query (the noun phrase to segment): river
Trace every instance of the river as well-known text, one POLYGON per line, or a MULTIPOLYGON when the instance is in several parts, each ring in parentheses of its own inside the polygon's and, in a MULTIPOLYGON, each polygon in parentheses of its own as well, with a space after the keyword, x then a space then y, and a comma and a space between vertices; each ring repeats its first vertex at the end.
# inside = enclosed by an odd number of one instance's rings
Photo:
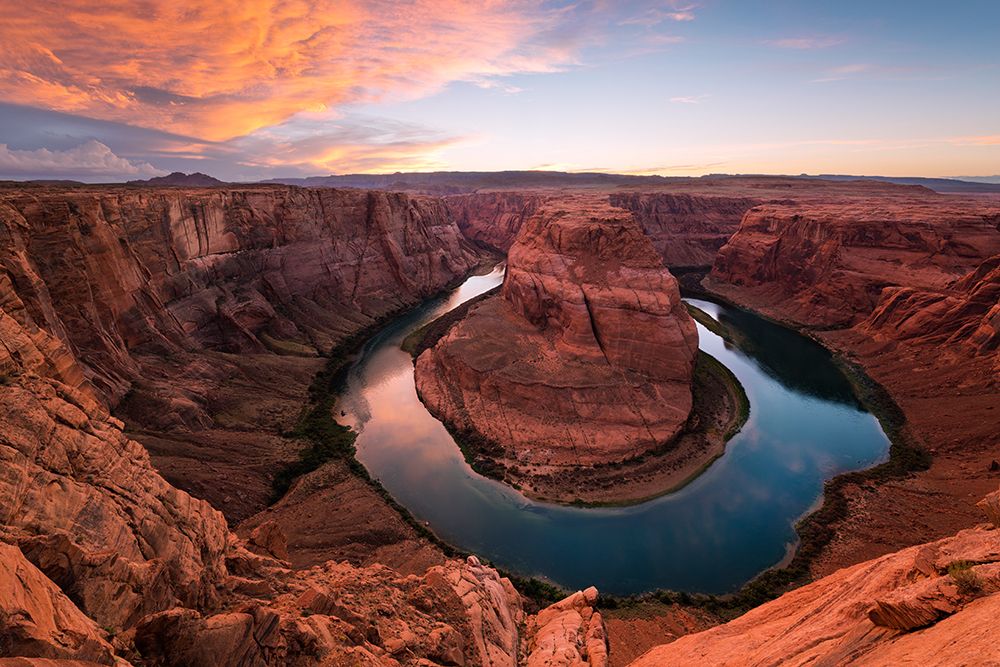
POLYGON ((743 384, 751 405, 749 421, 728 444, 726 452, 699 477, 679 491, 634 506, 609 508, 564 507, 529 500, 512 488, 473 472, 443 425, 428 413, 416 395, 411 357, 399 345, 408 333, 501 282, 504 271, 499 267, 488 275, 470 277, 457 289, 396 320, 367 342, 348 372, 337 409, 348 413, 341 420, 358 431, 357 457, 398 501, 444 540, 518 574, 542 577, 571 589, 595 585, 604 593, 623 595, 661 589, 719 594, 733 591, 760 572, 782 561, 796 546, 795 522, 819 503, 825 481, 843 472, 868 468, 887 459, 889 442, 875 417, 862 407, 828 352, 812 340, 742 310, 702 300, 688 300, 737 333, 738 348, 699 325, 700 348, 726 365, 743 384))

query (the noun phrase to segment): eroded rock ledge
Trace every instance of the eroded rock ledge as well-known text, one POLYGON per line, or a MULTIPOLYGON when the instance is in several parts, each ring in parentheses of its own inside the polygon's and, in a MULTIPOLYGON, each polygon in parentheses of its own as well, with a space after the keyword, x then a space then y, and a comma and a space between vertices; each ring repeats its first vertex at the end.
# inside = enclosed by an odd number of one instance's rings
POLYGON ((492 443, 502 443, 504 463, 538 473, 560 467, 588 466, 626 460, 665 444, 681 431, 692 408, 691 375, 697 348, 697 331, 681 300, 677 284, 630 213, 610 206, 606 201, 582 196, 543 206, 522 228, 509 254, 507 274, 500 295, 478 304, 432 348, 417 358, 416 380, 419 393, 432 412, 457 429, 492 443))

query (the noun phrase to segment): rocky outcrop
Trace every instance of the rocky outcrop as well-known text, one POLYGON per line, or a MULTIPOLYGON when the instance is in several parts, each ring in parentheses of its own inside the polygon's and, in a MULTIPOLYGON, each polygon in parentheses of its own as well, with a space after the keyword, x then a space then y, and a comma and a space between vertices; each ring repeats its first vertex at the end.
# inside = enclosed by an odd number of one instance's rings
POLYGON ((168 485, 153 469, 144 447, 122 433, 122 422, 110 416, 84 383, 78 388, 65 383, 81 380, 82 372, 62 343, 38 327, 22 301, 8 289, 0 293, 0 328, 3 332, 0 348, 0 517, 3 540, 16 543, 28 559, 72 598, 84 613, 104 626, 120 628, 135 622, 142 615, 178 604, 211 605, 226 570, 223 561, 229 537, 223 516, 209 506, 168 485))
POLYGON ((543 208, 523 226, 508 256, 507 274, 500 295, 471 308, 466 317, 417 360, 416 376, 419 393, 431 411, 459 430, 503 446, 511 466, 579 466, 628 459, 670 441, 682 427, 691 409, 690 377, 697 348, 696 328, 679 298, 677 285, 630 214, 597 199, 580 197, 543 208))
POLYGON ((135 632, 135 644, 146 665, 222 667, 251 664, 319 664, 514 667, 519 664, 600 667, 607 665, 603 623, 592 607, 597 594, 595 589, 576 594, 530 617, 524 612, 521 599, 509 581, 471 556, 465 561, 451 560, 418 576, 402 576, 382 566, 360 568, 331 562, 294 573, 276 567, 268 575, 273 592, 265 599, 246 599, 221 613, 207 614, 188 609, 174 609, 145 618, 135 632), (527 663, 521 663, 518 651, 526 651, 527 663))
POLYGON ((536 616, 530 619, 527 628, 524 653, 527 657, 525 663, 526 667, 606 667, 608 663, 608 648, 604 625, 600 614, 594 608, 598 594, 597 589, 592 587, 583 591, 579 591, 539 612, 536 616))
POLYGON ((681 193, 653 193, 612 193, 609 200, 612 205, 631 211, 643 230, 650 238, 670 269, 711 267, 718 251, 738 228, 743 216, 748 210, 763 202, 759 199, 747 197, 725 197, 703 196, 681 193))
POLYGON ((884 288, 898 286, 919 289, 940 290, 973 269, 984 259, 1000 252, 999 209, 994 206, 942 197, 906 200, 862 200, 843 203, 816 203, 757 206, 746 214, 738 230, 718 254, 707 284, 724 292, 727 286, 741 287, 744 297, 786 319, 805 326, 838 327, 855 325, 875 310, 884 288))
POLYGON ((876 308, 869 317, 857 326, 857 330, 878 341, 899 342, 909 345, 934 345, 943 348, 945 352, 961 350, 971 355, 985 355, 995 352, 1000 346, 1000 255, 995 255, 945 289, 935 291, 910 287, 893 287, 884 289, 876 308))
POLYGON ((839 571, 751 611, 730 623, 656 647, 632 663, 636 667, 671 665, 855 664, 863 665, 914 664, 928 665, 991 664, 1000 661, 1000 648, 992 637, 995 614, 1000 612, 1000 530, 992 525, 963 531, 950 538, 904 550, 839 571))
POLYGON ((532 217, 547 197, 541 193, 528 193, 505 191, 450 196, 444 199, 445 205, 464 236, 475 243, 505 254, 510 248, 519 230, 528 219, 532 217))
POLYGON ((509 582, 472 558, 468 562, 452 561, 427 571, 424 575, 403 577, 382 566, 363 568, 329 562, 294 574, 277 568, 268 574, 273 593, 265 598, 248 598, 220 613, 206 614, 188 609, 174 609, 145 618, 136 631, 135 644, 147 665, 174 665, 187 667, 268 664, 445 665, 515 667, 519 635, 524 619, 520 597, 509 582))
POLYGON ((87 617, 41 572, 26 559, 17 547, 0 543, 0 656, 13 656, 86 661, 99 664, 114 664, 114 651, 95 622, 87 617))

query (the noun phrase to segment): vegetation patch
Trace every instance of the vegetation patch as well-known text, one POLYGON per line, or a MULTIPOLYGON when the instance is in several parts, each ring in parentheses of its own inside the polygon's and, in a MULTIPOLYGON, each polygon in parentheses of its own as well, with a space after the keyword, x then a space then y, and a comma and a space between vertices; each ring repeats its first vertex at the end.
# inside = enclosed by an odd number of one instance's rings
POLYGON ((982 592, 983 588, 983 583, 979 575, 972 570, 975 563, 967 560, 961 560, 950 563, 947 569, 948 575, 952 578, 956 585, 960 594, 970 596, 976 595, 982 592))
POLYGON ((265 332, 260 332, 257 337, 270 351, 276 354, 283 355, 310 357, 314 357, 318 355, 317 350, 311 346, 293 341, 279 339, 272 337, 265 332))

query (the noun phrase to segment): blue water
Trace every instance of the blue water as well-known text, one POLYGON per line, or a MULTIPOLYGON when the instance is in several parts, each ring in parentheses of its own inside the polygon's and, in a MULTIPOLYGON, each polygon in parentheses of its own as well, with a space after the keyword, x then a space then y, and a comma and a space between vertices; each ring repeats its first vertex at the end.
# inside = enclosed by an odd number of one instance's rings
POLYGON ((701 300, 688 300, 734 331, 740 347, 734 347, 699 325, 700 347, 727 366, 742 382, 751 403, 751 416, 741 432, 730 441, 725 452, 705 473, 676 493, 626 508, 572 508, 531 501, 513 489, 472 472, 443 425, 428 413, 416 395, 411 358, 398 347, 409 332, 501 282, 502 268, 486 276, 472 277, 446 298, 439 299, 399 320, 369 341, 348 374, 338 409, 348 412, 346 420, 358 431, 358 458, 395 498, 446 541, 516 573, 543 577, 569 588, 595 585, 604 593, 629 594, 661 588, 693 592, 718 593, 731 592, 763 570, 782 561, 796 546, 795 522, 819 503, 824 481, 840 473, 869 467, 887 459, 889 443, 875 418, 860 406, 846 381, 825 350, 811 340, 741 310, 701 300))

